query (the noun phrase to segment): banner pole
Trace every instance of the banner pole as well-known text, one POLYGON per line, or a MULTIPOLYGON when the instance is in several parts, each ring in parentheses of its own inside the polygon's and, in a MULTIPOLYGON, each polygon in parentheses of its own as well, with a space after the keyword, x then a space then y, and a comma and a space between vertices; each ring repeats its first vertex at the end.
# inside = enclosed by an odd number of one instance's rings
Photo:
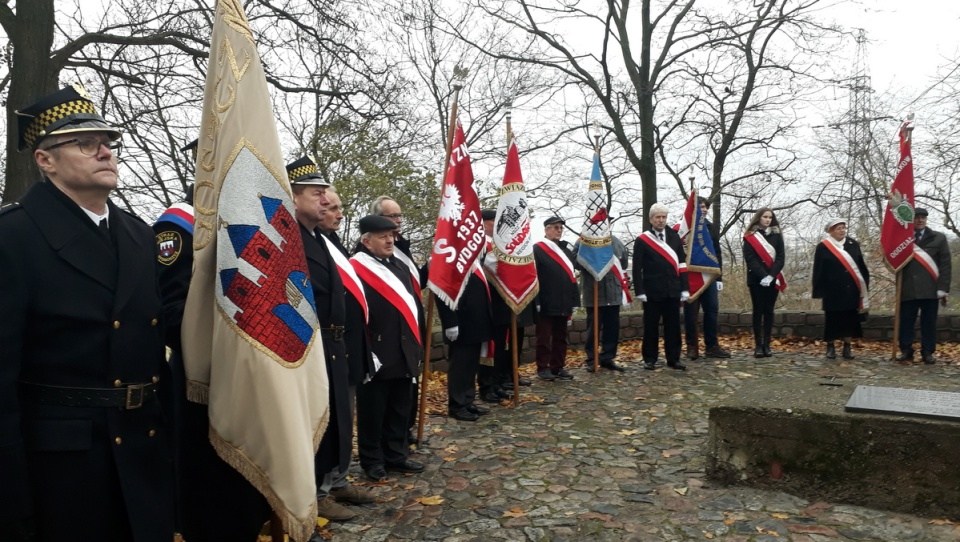
POLYGON ((599 281, 594 280, 593 297, 593 350, 594 354, 593 365, 593 372, 596 373, 599 371, 599 326, 599 306, 598 301, 599 281))
POLYGON ((892 359, 895 360, 899 349, 899 342, 900 314, 900 303, 902 284, 902 269, 896 272, 895 306, 893 327, 892 348, 892 359))
MULTIPOLYGON (((425 341, 423 371, 421 375, 420 390, 420 405, 418 417, 418 430, 417 437, 419 442, 418 449, 422 446, 425 421, 425 412, 428 384, 431 376, 430 365, 430 357, 432 346, 433 313, 434 309, 434 295, 430 295, 427 288, 427 312, 425 326, 427 336, 425 341)), ((453 84, 454 92, 445 150, 444 171, 444 181, 449 168, 449 164, 456 123, 459 95, 462 85, 458 81, 453 84)), ((440 195, 442 203, 443 193, 442 189, 440 195)))
POLYGON ((513 409, 519 406, 519 367, 517 336, 517 314, 511 311, 510 337, 511 345, 512 370, 513 382, 513 409))

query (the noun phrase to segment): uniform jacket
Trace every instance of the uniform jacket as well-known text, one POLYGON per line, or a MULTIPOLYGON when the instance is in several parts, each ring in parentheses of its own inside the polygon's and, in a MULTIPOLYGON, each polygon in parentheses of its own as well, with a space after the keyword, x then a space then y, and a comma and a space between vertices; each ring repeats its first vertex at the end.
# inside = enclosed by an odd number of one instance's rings
POLYGON ((782 272, 785 260, 785 255, 783 239, 780 228, 776 226, 772 226, 766 231, 757 230, 756 234, 762 235, 776 250, 776 255, 772 267, 767 267, 752 246, 745 239, 743 242, 743 256, 748 269, 747 278, 747 286, 759 286, 761 280, 768 275, 775 277, 782 272))
MULTIPOLYGON (((436 300, 437 310, 444 330, 454 327, 459 327, 457 344, 477 344, 492 340, 493 336, 493 325, 490 301, 487 286, 475 273, 469 273, 467 285, 460 299, 457 310, 451 310, 443 301, 436 300)), ((444 342, 449 342, 444 334, 444 342)))
MULTIPOLYGON (((618 306, 622 304, 623 292, 620 282, 611 270, 601 279, 598 294, 598 306, 618 306)), ((595 280, 590 273, 581 272, 582 292, 582 307, 593 307, 593 292, 595 280)), ((614 255, 619 261, 624 274, 629 265, 629 256, 623 243, 617 237, 611 237, 614 255)), ((579 249, 579 241, 575 244, 573 252, 577 256, 579 249)), ((574 261, 578 269, 583 269, 575 259, 574 261)))
MULTIPOLYGON (((643 240, 638 237, 634 244, 633 255, 633 284, 637 295, 646 295, 649 300, 654 300, 675 298, 679 300, 682 291, 689 291, 687 272, 682 272, 678 276, 673 266, 643 240)), ((680 263, 684 263, 686 259, 686 254, 681 240, 677 232, 670 228, 664 228, 664 241, 676 254, 680 263)))
MULTIPOLYGON (((534 254, 540 288, 538 295, 535 302, 539 309, 539 313, 548 316, 570 316, 579 302, 579 289, 576 282, 570 280, 566 269, 556 261, 539 246, 534 244, 534 254)), ((563 240, 557 243, 573 264, 577 259, 570 250, 568 243, 563 240)))
POLYGON ((935 282, 928 271, 917 261, 912 260, 903 268, 901 297, 901 301, 920 299, 936 299, 938 290, 949 292, 951 281, 951 257, 947 240, 943 234, 926 227, 922 237, 916 244, 928 253, 937 264, 939 272, 939 279, 935 282))
POLYGON ((104 515, 97 510, 117 509, 114 499, 123 499, 135 540, 170 542, 173 530, 172 468, 160 402, 153 399, 138 409, 42 405, 20 396, 18 381, 51 386, 113 389, 116 383, 142 384, 156 381, 165 386, 167 374, 162 319, 163 307, 158 289, 154 237, 150 227, 108 202, 110 235, 103 234, 77 205, 48 181, 34 185, 15 208, 0 215, 0 389, 0 520, 38 513, 38 522, 60 520, 56 531, 76 540, 93 540, 102 537, 95 519, 104 515))
MULTIPOLYGON (((352 423, 350 407, 347 357, 345 341, 341 340, 333 340, 329 333, 321 330, 335 326, 344 326, 346 319, 345 296, 346 292, 335 262, 329 253, 326 243, 316 237, 301 223, 300 230, 318 317, 325 357, 330 394, 329 400, 336 413, 337 439, 332 439, 325 433, 318 455, 334 454, 340 460, 339 467, 344 470, 348 467, 352 443, 352 423), (330 448, 333 441, 337 445, 330 448)), ((322 464, 323 469, 338 464, 334 460, 330 465, 322 464)), ((313 233, 320 235, 318 228, 313 233)))
MULTIPOLYGON (((419 367, 423 357, 422 345, 408 329, 399 311, 381 294, 371 285, 364 281, 370 317, 369 324, 372 353, 377 356, 382 366, 373 378, 378 381, 395 379, 412 378, 419 375, 419 367)), ((378 260, 402 282, 409 293, 414 296, 410 273, 404 264, 391 258, 378 260)), ((424 316, 422 308, 418 300, 417 307, 418 313, 417 317, 422 331, 424 316)), ((361 252, 370 252, 361 245, 361 252)))
POLYGON ((193 250, 193 232, 185 229, 176 223, 165 221, 154 224, 153 228, 158 244, 163 240, 175 243, 173 256, 163 258, 158 257, 158 275, 164 310, 164 319, 166 327, 166 344, 178 352, 181 348, 181 337, 180 332, 183 313, 192 274, 193 250))
MULTIPOLYGON (((819 243, 815 251, 813 271, 813 284, 812 297, 822 299, 822 310, 827 311, 849 311, 858 309, 860 302, 860 292, 856 279, 850 275, 846 268, 823 243, 819 243)), ((858 242, 848 237, 843 242, 843 250, 851 256, 868 286, 870 279, 869 272, 864 261, 858 242)))
MULTIPOLYGON (((346 314, 344 340, 349 374, 348 378, 349 384, 355 386, 361 384, 365 377, 374 373, 373 361, 369 344, 370 339, 363 309, 359 302, 349 292, 345 294, 345 304, 346 314)), ((345 257, 349 258, 349 254, 340 239, 336 232, 323 233, 337 248, 345 257)))

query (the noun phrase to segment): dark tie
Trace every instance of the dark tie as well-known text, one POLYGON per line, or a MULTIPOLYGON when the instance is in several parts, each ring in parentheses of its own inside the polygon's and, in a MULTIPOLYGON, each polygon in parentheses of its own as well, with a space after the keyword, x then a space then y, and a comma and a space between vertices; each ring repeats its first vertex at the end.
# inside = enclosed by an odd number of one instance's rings
POLYGON ((923 230, 917 230, 915 233, 915 241, 919 242, 922 238, 923 234, 923 230))
POLYGON ((108 223, 106 218, 103 218, 99 223, 99 229, 105 234, 109 236, 109 228, 108 223))
POLYGON ((659 232, 658 235, 660 240, 663 241, 664 241, 664 234, 661 232, 659 232))

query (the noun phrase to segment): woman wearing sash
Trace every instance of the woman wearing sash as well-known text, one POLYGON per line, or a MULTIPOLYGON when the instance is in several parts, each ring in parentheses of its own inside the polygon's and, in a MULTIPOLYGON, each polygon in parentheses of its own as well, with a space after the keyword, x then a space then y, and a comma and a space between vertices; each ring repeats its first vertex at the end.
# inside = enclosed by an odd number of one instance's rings
POLYGON ((869 272, 864 262, 858 242, 846 236, 847 230, 846 220, 838 219, 831 219, 824 229, 829 235, 816 247, 813 270, 813 290, 812 297, 822 299, 822 307, 825 313, 824 339, 827 343, 826 358, 836 359, 835 341, 840 338, 843 342, 842 357, 846 359, 854 359, 851 349, 851 338, 862 336, 861 323, 858 313, 861 309, 866 310, 869 306, 868 298, 869 272))
POLYGON ((747 281, 752 303, 752 319, 755 342, 754 356, 758 358, 771 356, 770 342, 772 331, 774 309, 779 292, 786 288, 786 282, 781 273, 785 260, 783 240, 777 218, 771 208, 765 207, 757 211, 749 223, 744 235, 743 254, 748 270, 747 281))

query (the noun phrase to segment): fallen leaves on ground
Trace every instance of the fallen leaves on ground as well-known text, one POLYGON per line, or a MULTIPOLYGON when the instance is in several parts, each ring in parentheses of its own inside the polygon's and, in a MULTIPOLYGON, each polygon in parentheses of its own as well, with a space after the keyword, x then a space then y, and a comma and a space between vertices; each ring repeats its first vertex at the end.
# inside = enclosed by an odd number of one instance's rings
POLYGON ((504 512, 502 517, 506 517, 515 518, 523 517, 526 513, 520 508, 512 508, 504 512))
POLYGON ((438 505, 444 502, 444 499, 437 495, 425 497, 419 497, 414 500, 419 503, 426 506, 433 505, 438 505))

